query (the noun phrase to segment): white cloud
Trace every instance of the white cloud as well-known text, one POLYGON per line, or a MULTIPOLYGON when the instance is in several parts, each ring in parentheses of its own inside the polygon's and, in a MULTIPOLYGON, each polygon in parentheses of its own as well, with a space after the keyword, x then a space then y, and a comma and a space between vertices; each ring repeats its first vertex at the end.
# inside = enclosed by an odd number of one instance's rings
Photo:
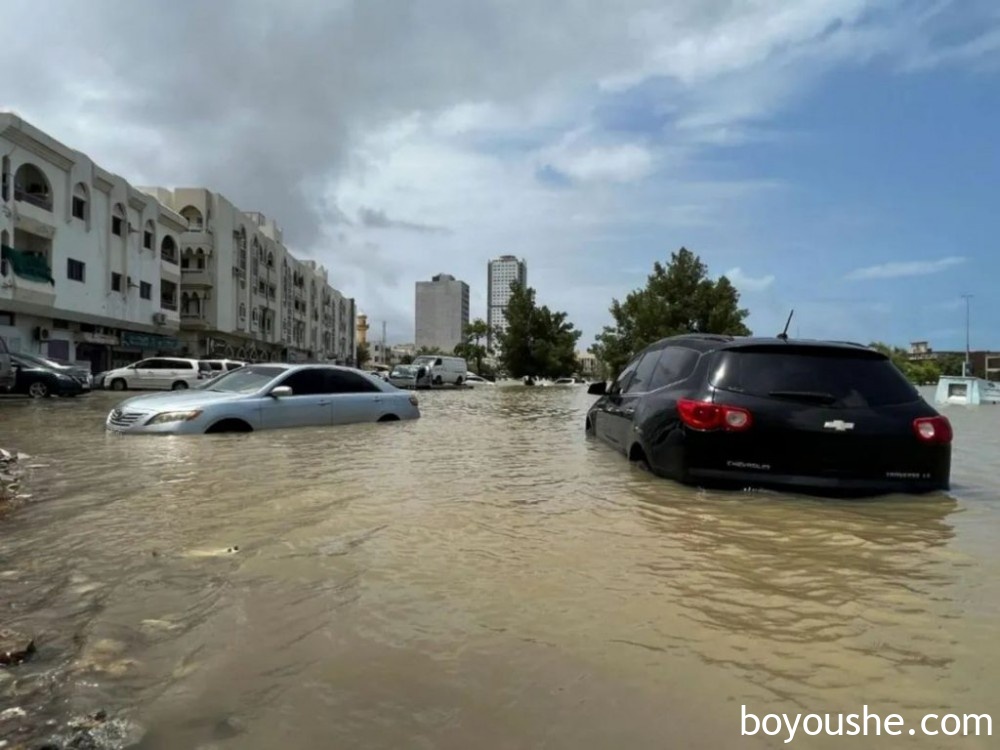
POLYGON ((739 291, 751 291, 749 292, 763 291, 772 285, 775 280, 775 276, 770 274, 758 277, 753 277, 744 273, 740 267, 735 267, 726 272, 726 276, 739 291))
POLYGON ((654 161, 652 153, 646 148, 636 144, 627 143, 613 146, 576 146, 565 149, 559 149, 543 157, 542 166, 550 166, 568 177, 584 182, 618 182, 622 183, 638 181, 648 176, 653 171, 654 161))
POLYGON ((936 260, 926 261, 914 261, 892 262, 855 269, 844 277, 849 280, 868 280, 887 279, 936 274, 952 268, 965 262, 965 257, 950 256, 936 260))

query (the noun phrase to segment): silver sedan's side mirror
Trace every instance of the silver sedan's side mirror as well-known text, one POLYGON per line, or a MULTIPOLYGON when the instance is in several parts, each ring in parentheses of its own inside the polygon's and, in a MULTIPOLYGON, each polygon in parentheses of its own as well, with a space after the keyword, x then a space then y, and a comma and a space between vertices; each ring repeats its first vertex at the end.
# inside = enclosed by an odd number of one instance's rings
POLYGON ((270 391, 270 396, 274 398, 278 398, 285 397, 293 395, 293 389, 288 386, 277 386, 270 391))

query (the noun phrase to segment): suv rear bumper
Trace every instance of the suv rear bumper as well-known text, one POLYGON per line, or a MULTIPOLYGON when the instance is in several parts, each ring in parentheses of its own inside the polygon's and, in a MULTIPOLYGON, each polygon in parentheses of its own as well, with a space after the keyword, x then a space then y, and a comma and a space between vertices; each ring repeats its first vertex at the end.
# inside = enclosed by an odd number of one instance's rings
POLYGON ((724 485, 743 487, 769 488, 827 495, 842 495, 925 494, 935 492, 943 492, 951 489, 948 478, 916 479, 863 479, 784 474, 691 468, 686 472, 685 483, 724 485))

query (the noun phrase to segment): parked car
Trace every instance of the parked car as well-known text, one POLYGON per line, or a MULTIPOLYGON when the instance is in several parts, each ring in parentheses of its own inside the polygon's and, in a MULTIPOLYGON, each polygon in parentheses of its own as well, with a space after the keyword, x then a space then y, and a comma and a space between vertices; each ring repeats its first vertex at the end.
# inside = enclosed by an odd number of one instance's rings
POLYGON ((429 369, 423 366, 401 364, 395 366, 388 374, 387 381, 391 384, 399 388, 410 388, 414 389, 427 388, 431 387, 431 381, 429 369))
POLYGON ((468 370, 464 379, 465 384, 471 386, 490 385, 494 385, 494 383, 468 370))
POLYGON ((949 489, 953 430, 948 420, 931 407, 886 356, 861 344, 697 335, 666 338, 646 348, 623 369, 609 389, 604 382, 591 385, 587 392, 601 396, 586 415, 586 431, 658 474, 688 484, 801 489, 823 493, 876 494, 891 492, 925 492, 949 489))
POLYGON ((418 366, 429 367, 432 383, 436 385, 447 384, 461 385, 464 381, 468 368, 467 361, 462 357, 431 355, 422 355, 414 358, 412 364, 418 366))
POLYGON ((67 361, 46 356, 18 353, 19 357, 30 360, 37 364, 71 376, 79 382, 86 393, 92 389, 93 378, 89 365, 82 365, 67 361))
POLYGON ((6 343, 2 337, 0 337, 0 392, 7 390, 13 387, 15 383, 15 375, 6 343))
POLYGON ((250 365, 219 376, 205 389, 198 388, 182 393, 152 394, 136 396, 124 401, 111 410, 106 419, 106 429, 126 433, 156 433, 179 434, 255 431, 265 429, 406 420, 420 418, 417 397, 360 370, 332 365, 261 364, 250 365))
POLYGON ((103 373, 98 377, 103 388, 120 391, 128 389, 149 390, 182 390, 198 384, 199 380, 211 378, 214 373, 208 362, 185 358, 165 357, 155 357, 136 362, 130 365, 103 373))
POLYGON ((52 365, 43 359, 29 355, 17 353, 9 355, 15 374, 15 382, 9 392, 25 394, 34 398, 44 398, 52 395, 70 397, 78 396, 85 391, 84 386, 77 377, 73 376, 68 368, 52 365))
POLYGON ((202 359, 201 362, 207 363, 212 371, 212 377, 224 372, 230 371, 245 366, 248 362, 226 359, 202 359))

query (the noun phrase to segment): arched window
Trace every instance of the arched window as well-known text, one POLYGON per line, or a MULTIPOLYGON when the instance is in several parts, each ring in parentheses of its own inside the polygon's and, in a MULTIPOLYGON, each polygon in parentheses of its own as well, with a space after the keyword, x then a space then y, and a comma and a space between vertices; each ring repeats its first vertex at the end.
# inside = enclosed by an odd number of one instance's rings
POLYGON ((147 220, 144 226, 143 237, 143 248, 145 249, 154 250, 155 246, 155 223, 151 220, 147 220))
POLYGON ((179 212, 182 217, 187 221, 189 230, 194 231, 201 231, 204 227, 204 221, 201 213, 196 207, 188 205, 179 212))
POLYGON ((243 323, 246 319, 246 303, 240 303, 239 308, 239 320, 243 323))
POLYGON ((202 248, 198 248, 195 254, 196 268, 199 270, 204 270, 206 266, 206 260, 204 251, 202 248))
POLYGON ((267 255, 267 261, 266 263, 267 267, 272 268, 274 267, 274 256, 273 252, 269 251, 267 255))
POLYGON ((84 221, 89 225, 90 215, 90 209, 89 190, 83 182, 75 184, 72 200, 71 212, 73 217, 84 221))
POLYGON ((259 324, 259 310, 255 307, 252 311, 252 327, 257 328, 259 324))
POLYGON ((169 235, 165 235, 161 243, 161 258, 166 261, 175 264, 178 262, 176 244, 173 238, 169 235))
POLYGON ((119 237, 124 237, 126 229, 125 225, 126 217, 124 206, 119 203, 114 205, 112 210, 111 225, 112 234, 119 237))
POLYGON ((18 168, 14 178, 14 196, 16 201, 23 201, 48 211, 52 211, 53 203, 52 189, 48 179, 42 170, 34 164, 26 163, 18 168))

